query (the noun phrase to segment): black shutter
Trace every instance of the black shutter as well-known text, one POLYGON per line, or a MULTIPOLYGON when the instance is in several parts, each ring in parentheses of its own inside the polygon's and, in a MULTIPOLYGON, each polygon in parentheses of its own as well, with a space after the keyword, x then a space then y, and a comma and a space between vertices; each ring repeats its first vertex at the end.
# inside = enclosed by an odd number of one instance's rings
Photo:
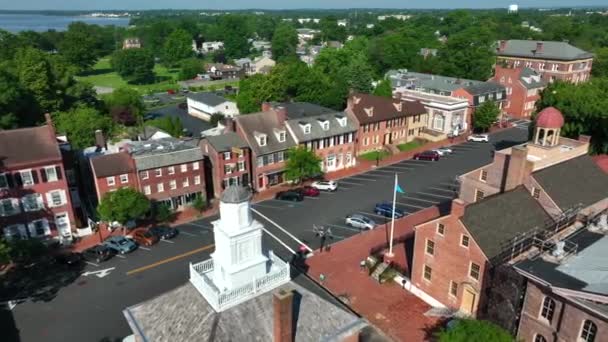
POLYGON ((61 167, 57 166, 56 165, 56 170, 57 178, 58 180, 62 180, 63 176, 61 170, 62 172, 61 167))
POLYGON ((46 169, 40 169, 41 176, 42 182, 46 183, 48 180, 46 172, 46 169))
POLYGON ((15 182, 16 186, 19 187, 23 186, 23 184, 20 173, 14 173, 13 175, 15 182))
POLYGON ((31 170, 32 179, 34 184, 38 184, 39 182, 38 175, 38 171, 36 170, 31 170))
POLYGON ((265 155, 261 158, 263 158, 263 163, 264 165, 268 165, 268 157, 269 156, 265 155))
POLYGON ((14 188, 15 186, 15 184, 14 179, 12 174, 8 173, 5 174, 5 175, 7 182, 9 188, 14 188))

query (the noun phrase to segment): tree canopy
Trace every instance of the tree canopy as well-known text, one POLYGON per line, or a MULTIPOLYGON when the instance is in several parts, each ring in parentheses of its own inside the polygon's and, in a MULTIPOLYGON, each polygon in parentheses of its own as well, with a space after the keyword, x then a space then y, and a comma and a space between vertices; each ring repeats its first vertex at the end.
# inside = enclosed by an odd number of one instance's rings
POLYGON ((143 115, 145 108, 140 94, 135 90, 128 87, 122 87, 117 89, 116 89, 110 94, 105 97, 105 102, 108 110, 115 121, 122 124, 132 125, 140 121, 143 115))
POLYGON ((298 183, 305 179, 322 174, 321 165, 322 159, 317 156, 314 152, 303 147, 296 147, 288 150, 288 157, 285 169, 285 178, 290 181, 294 181, 298 183))
POLYGON ((373 95, 385 97, 390 98, 392 98, 392 89, 390 80, 386 79, 382 79, 376 86, 373 92, 373 95))
POLYGON ((176 116, 175 117, 171 116, 167 116, 159 118, 152 120, 146 121, 146 125, 153 126, 162 130, 174 137, 181 137, 183 134, 183 130, 184 128, 180 118, 176 116))
POLYGON ((164 43, 163 54, 163 63, 170 67, 177 66, 181 60, 191 57, 193 55, 192 44, 192 37, 188 32, 182 29, 176 29, 170 34, 169 34, 164 43))
POLYGON ((277 61, 282 61, 286 59, 293 58, 296 56, 296 49, 298 41, 296 29, 291 24, 287 23, 279 23, 276 27, 272 40, 272 52, 273 58, 277 61))
POLYGON ((130 83, 139 84, 154 82, 154 74, 153 70, 155 65, 153 53, 146 49, 124 49, 122 50, 118 50, 112 55, 111 62, 112 68, 125 80, 130 83))
POLYGON ((202 61, 196 58, 189 58, 182 61, 181 62, 180 72, 178 76, 179 80, 189 80, 195 78, 199 74, 204 72, 204 66, 202 61))
POLYGON ((476 130, 482 131, 486 131, 495 123, 497 119, 500 114, 500 110, 494 101, 487 101, 483 103, 475 110, 473 120, 473 125, 476 130))
POLYGON ((485 342, 489 341, 496 342, 513 342, 514 338, 509 333, 498 326, 487 321, 468 319, 462 319, 457 321, 453 328, 449 329, 445 329, 440 332, 437 337, 439 342, 485 342))
POLYGON ((71 144, 76 148, 83 148, 93 146, 95 142, 94 135, 96 130, 101 130, 106 134, 111 134, 113 129, 113 124, 111 118, 102 114, 97 110, 93 108, 84 106, 80 106, 68 111, 54 113, 53 119, 58 131, 66 134, 71 144))
POLYGON ((84 71, 90 69, 94 64, 100 55, 101 50, 102 38, 94 28, 93 26, 80 22, 73 22, 68 27, 68 29, 65 34, 59 45, 59 53, 64 56, 69 63, 79 68, 80 71, 84 71))
POLYGON ((101 200, 97 208, 97 210, 102 220, 108 222, 117 222, 124 225, 129 221, 142 218, 150 209, 150 203, 147 197, 142 193, 128 187, 121 188, 116 191, 106 193, 101 200))

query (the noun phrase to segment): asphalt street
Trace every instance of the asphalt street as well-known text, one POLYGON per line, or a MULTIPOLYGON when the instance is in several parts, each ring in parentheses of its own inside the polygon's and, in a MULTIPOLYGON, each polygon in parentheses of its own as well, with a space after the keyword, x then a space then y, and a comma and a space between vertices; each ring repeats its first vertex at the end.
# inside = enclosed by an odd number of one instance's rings
MULTIPOLYGON (((203 261, 213 252, 213 236, 211 222, 218 217, 210 217, 179 226, 180 235, 171 241, 163 241, 149 248, 142 248, 128 255, 116 257, 99 265, 89 263, 76 281, 60 289, 56 295, 47 301, 21 303, 12 310, 14 325, 20 341, 116 341, 131 333, 122 313, 124 308, 146 300, 170 290, 188 281, 188 263, 203 261)), ((374 205, 380 201, 392 201, 394 174, 398 174, 400 187, 406 192, 397 196, 398 207, 408 213, 436 204, 447 203, 455 197, 455 177, 491 162, 494 149, 502 149, 527 140, 527 126, 523 123, 517 127, 491 135, 491 143, 465 143, 453 146, 454 153, 436 162, 406 160, 359 175, 339 180, 339 190, 333 193, 323 193, 317 198, 307 198, 303 202, 295 203, 270 200, 252 205, 256 218, 265 225, 264 245, 286 260, 291 259, 291 253, 304 244, 313 250, 319 247, 320 241, 313 231, 313 225, 331 227, 334 242, 359 233, 357 229, 344 226, 344 216, 353 213, 361 213, 383 224, 384 219, 373 214, 374 205)), ((304 277, 298 277, 298 282, 311 282, 304 277)))

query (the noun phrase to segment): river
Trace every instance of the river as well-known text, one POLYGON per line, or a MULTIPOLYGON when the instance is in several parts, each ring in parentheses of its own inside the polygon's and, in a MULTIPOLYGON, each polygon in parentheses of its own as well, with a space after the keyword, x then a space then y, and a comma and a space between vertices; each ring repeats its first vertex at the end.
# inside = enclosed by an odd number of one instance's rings
POLYGON ((69 24, 76 21, 81 21, 90 24, 103 25, 128 26, 130 19, 125 17, 119 18, 94 17, 84 16, 60 16, 36 14, 4 14, 0 13, 0 29, 12 32, 18 32, 28 30, 39 31, 46 31, 50 29, 61 31, 67 30, 69 24))

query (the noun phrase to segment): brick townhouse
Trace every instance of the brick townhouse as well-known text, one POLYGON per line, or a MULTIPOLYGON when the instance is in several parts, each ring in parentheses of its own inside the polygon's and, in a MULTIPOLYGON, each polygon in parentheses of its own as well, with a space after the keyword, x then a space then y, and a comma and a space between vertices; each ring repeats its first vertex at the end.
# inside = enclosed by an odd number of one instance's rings
POLYGON ((543 79, 548 82, 552 82, 556 80, 561 80, 576 83, 584 82, 588 81, 591 73, 594 54, 585 51, 573 46, 566 42, 548 41, 520 40, 502 40, 498 42, 497 52, 497 65, 505 66, 513 68, 530 68, 541 74, 543 79))
POLYGON ((423 136, 423 132, 427 126, 428 118, 427 112, 423 104, 418 101, 409 101, 388 98, 366 94, 355 94, 349 97, 346 112, 352 115, 357 121, 358 128, 357 135, 357 154, 362 154, 371 151, 387 148, 408 142, 423 136))
POLYGON ((163 203, 176 210, 180 210, 195 199, 199 195, 204 196, 204 178, 203 155, 197 140, 180 140, 173 138, 165 138, 155 140, 125 143, 121 152, 94 157, 90 159, 98 200, 102 198, 105 193, 124 187, 132 187, 143 193, 150 199, 157 203, 163 203))
POLYGON ((219 198, 224 189, 231 185, 241 185, 247 187, 251 185, 251 151, 248 145, 244 139, 234 132, 235 124, 233 120, 227 120, 224 133, 216 136, 208 136, 201 140, 200 145, 205 158, 206 173, 209 173, 206 180, 207 192, 208 197, 212 197, 219 198))
POLYGON ((496 64, 493 80, 505 86, 507 101, 503 108, 506 113, 515 118, 530 118, 535 109, 535 103, 540 98, 540 94, 546 86, 546 81, 542 79, 542 75, 534 70, 526 67, 517 68, 503 67, 496 64))
POLYGON ((18 238, 24 239, 33 238, 58 240, 62 242, 71 240, 72 230, 76 228, 75 216, 64 162, 53 124, 49 115, 45 126, 0 131, 0 225, 3 234, 8 240, 18 238))

